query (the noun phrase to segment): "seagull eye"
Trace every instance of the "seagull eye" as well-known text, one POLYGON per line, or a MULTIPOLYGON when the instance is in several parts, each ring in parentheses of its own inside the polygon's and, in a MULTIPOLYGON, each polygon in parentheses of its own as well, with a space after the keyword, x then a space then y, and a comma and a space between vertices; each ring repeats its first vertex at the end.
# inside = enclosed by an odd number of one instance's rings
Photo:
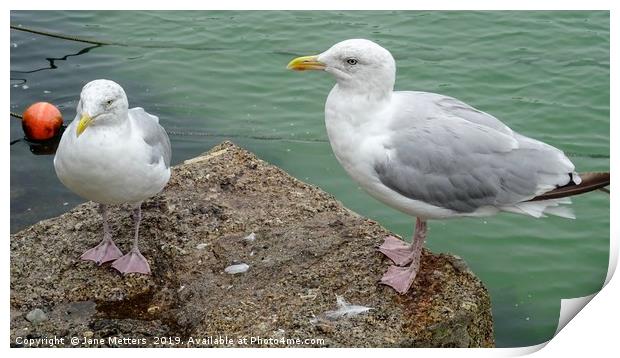
POLYGON ((107 106, 110 106, 113 102, 113 100, 109 100, 106 102, 107 106))
POLYGON ((358 62, 358 60, 354 58, 349 58, 345 61, 350 65, 356 65, 358 62))

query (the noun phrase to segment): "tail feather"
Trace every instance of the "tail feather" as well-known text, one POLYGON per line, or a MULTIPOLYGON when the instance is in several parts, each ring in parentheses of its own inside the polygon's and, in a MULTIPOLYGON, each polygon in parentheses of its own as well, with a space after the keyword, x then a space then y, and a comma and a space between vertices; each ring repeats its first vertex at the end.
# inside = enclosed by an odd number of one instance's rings
POLYGON ((593 172, 591 173, 580 173, 581 181, 578 185, 572 181, 568 184, 557 188, 535 197, 528 201, 537 201, 561 198, 577 195, 600 189, 610 185, 610 172, 593 172))
POLYGON ((556 207, 547 207, 544 213, 547 214, 553 215, 569 219, 576 219, 576 217, 572 209, 568 207, 562 206, 558 206, 556 207))
POLYGON ((501 210, 520 214, 530 215, 536 218, 546 217, 546 214, 558 216, 571 219, 575 219, 575 216, 570 207, 560 206, 563 205, 567 205, 571 203, 571 198, 560 198, 558 199, 553 199, 537 201, 532 202, 532 201, 521 202, 509 207, 502 207, 501 210))

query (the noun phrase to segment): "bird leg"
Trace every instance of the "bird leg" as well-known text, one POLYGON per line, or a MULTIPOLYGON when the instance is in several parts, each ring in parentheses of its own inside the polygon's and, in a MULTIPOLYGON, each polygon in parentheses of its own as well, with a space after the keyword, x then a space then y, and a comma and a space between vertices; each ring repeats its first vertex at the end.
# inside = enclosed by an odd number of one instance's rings
POLYGON ((416 224, 415 231, 410 249, 411 257, 411 264, 407 267, 402 267, 394 265, 391 265, 381 279, 380 283, 391 287, 401 294, 406 294, 414 281, 419 269, 422 249, 427 235, 427 225, 426 221, 416 217, 416 224))
POLYGON ((89 260, 93 261, 98 265, 117 259, 123 255, 112 240, 112 236, 109 227, 107 217, 107 206, 103 204, 99 204, 99 212, 101 213, 103 220, 103 226, 104 234, 101 243, 83 253, 80 258, 83 260, 89 260))
POLYGON ((404 266, 408 264, 412 261, 413 257, 413 253, 412 249, 414 243, 410 244, 391 235, 385 238, 383 244, 379 247, 379 251, 390 259, 398 266, 404 266))
POLYGON ((129 253, 116 260, 113 264, 112 267, 116 269, 123 274, 135 272, 136 273, 149 274, 151 273, 149 263, 140 252, 138 245, 139 231, 139 227, 141 219, 141 202, 134 210, 133 215, 135 223, 135 230, 133 247, 129 253))

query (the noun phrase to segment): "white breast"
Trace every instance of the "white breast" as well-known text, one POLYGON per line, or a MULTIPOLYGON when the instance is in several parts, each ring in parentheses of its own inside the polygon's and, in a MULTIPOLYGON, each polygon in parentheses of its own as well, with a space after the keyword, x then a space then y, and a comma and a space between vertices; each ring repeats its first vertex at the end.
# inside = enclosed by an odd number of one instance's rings
POLYGON ((62 138, 55 156, 54 164, 57 175, 62 183, 77 194, 89 200, 106 204, 137 203, 156 194, 163 189, 170 176, 170 170, 162 164, 150 164, 144 150, 145 143, 132 137, 132 132, 127 126, 111 127, 88 127, 79 138, 75 135, 75 120, 66 130, 62 138))

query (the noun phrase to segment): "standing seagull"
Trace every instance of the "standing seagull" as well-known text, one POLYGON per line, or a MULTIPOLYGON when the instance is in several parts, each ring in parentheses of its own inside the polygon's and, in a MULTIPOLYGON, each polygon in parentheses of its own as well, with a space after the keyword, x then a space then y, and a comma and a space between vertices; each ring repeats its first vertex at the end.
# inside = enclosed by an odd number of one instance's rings
POLYGON ((150 275, 150 266, 138 249, 138 235, 141 218, 141 205, 142 201, 159 193, 167 183, 170 177, 170 166, 171 150, 169 138, 164 129, 159 125, 157 117, 149 114, 139 107, 128 109, 128 100, 122 87, 113 81, 100 79, 90 82, 83 87, 78 105, 76 118, 65 131, 59 144, 54 161, 54 166, 58 177, 63 184, 80 196, 98 203, 103 219, 103 239, 100 244, 83 253, 82 260, 91 260, 100 265, 105 262, 115 260, 112 266, 122 273, 136 272, 150 275), (134 242, 131 251, 123 256, 113 241, 107 220, 107 206, 128 203, 134 206, 133 215, 135 221, 134 242))
POLYGON ((438 94, 422 92, 394 91, 396 67, 391 53, 372 41, 361 39, 352 39, 338 43, 319 55, 295 58, 287 66, 293 70, 323 70, 333 75, 337 82, 330 92, 325 105, 325 122, 331 146, 337 159, 351 177, 374 198, 417 218, 412 243, 408 244, 392 236, 386 237, 379 250, 394 262, 380 280, 402 294, 409 290, 419 269, 421 252, 426 236, 428 219, 489 216, 504 211, 541 217, 547 214, 575 218, 570 209, 558 205, 570 203, 569 196, 597 189, 609 185, 609 173, 577 175, 573 165, 563 152, 549 145, 514 132, 499 120, 456 99, 438 94))

